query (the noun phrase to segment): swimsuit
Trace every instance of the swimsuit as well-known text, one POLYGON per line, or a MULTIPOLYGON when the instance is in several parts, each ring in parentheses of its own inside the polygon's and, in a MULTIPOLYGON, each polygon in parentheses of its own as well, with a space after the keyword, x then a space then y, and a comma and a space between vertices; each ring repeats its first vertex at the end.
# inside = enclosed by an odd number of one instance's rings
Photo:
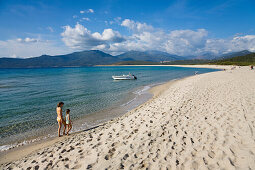
MULTIPOLYGON (((61 120, 61 116, 60 118, 58 114, 57 117, 57 121, 60 122, 61 122, 62 118, 61 120)), ((57 114, 58 112, 58 110, 59 108, 62 109, 59 107, 57 107, 56 111, 57 109, 57 114)), ((62 116, 62 111, 61 114, 62 116)))
POLYGON ((61 120, 61 118, 59 117, 57 117, 57 121, 60 122, 61 120))
POLYGON ((66 124, 69 124, 68 115, 66 115, 66 124))

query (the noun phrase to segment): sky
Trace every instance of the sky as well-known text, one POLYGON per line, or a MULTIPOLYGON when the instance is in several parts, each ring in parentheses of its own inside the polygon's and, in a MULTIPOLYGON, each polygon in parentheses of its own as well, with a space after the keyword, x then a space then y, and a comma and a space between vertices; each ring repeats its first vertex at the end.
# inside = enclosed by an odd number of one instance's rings
POLYGON ((255 0, 154 0, 57 0, 0 0, 0 57, 25 58, 40 56, 44 54, 51 55, 57 55, 86 50, 100 50, 115 55, 132 50, 142 51, 151 50, 158 50, 181 56, 203 55, 208 53, 218 55, 225 53, 245 50, 249 50, 255 52, 255 0))

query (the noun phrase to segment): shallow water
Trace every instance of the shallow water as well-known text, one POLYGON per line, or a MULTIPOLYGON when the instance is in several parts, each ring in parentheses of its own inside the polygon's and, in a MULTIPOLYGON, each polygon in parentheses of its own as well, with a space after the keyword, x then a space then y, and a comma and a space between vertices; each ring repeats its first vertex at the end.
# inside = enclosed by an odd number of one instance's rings
POLYGON ((49 133, 49 128, 57 126, 56 117, 56 104, 60 101, 65 102, 64 109, 65 111, 68 107, 71 111, 71 116, 74 122, 79 122, 74 129, 79 130, 91 126, 89 121, 85 122, 81 119, 88 115, 93 118, 94 113, 100 113, 100 116, 94 118, 94 124, 99 123, 106 119, 111 118, 119 114, 103 111, 107 110, 123 108, 125 112, 140 104, 150 97, 146 91, 153 85, 171 80, 193 75, 195 71, 202 73, 217 71, 212 69, 198 68, 165 67, 155 66, 134 66, 130 67, 120 66, 110 67, 93 67, 71 68, 54 68, 32 69, 0 69, 0 139, 1 137, 0 146, 20 142, 27 139, 31 139, 41 135, 52 135, 56 133, 49 133), (111 75, 118 75, 127 74, 130 72, 134 74, 139 78, 137 80, 121 81, 116 81, 112 80, 111 75))

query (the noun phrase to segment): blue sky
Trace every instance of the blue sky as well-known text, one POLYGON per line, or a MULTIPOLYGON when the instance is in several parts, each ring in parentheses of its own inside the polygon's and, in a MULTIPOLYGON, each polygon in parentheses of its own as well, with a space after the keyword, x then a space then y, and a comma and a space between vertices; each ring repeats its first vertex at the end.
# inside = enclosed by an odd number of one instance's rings
POLYGON ((255 14, 254 10, 255 0, 216 0, 212 1, 206 0, 170 0, 166 1, 130 0, 54 0, 47 1, 23 0, 0 0, 0 57, 30 57, 45 54, 55 55, 84 50, 97 49, 113 54, 117 54, 131 50, 159 50, 179 55, 201 55, 208 52, 217 54, 248 49, 255 52, 255 14))

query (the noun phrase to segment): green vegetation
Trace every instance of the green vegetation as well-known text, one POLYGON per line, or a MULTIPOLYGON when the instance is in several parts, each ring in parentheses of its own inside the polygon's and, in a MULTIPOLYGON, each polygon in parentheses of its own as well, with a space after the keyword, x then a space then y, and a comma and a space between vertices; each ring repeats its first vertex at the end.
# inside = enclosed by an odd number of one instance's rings
POLYGON ((195 59, 191 60, 179 60, 167 62, 162 63, 162 65, 190 65, 205 64, 209 64, 207 63, 211 61, 209 60, 195 59))
POLYGON ((236 65, 240 66, 255 65, 255 53, 251 53, 243 56, 238 56, 230 58, 217 60, 204 60, 200 59, 186 60, 180 60, 172 61, 161 63, 157 62, 141 61, 124 61, 117 63, 113 64, 116 65, 197 65, 202 64, 221 65, 236 65))
POLYGON ((162 63, 158 62, 142 61, 124 61, 112 64, 115 65, 190 65, 203 64, 207 64, 211 61, 209 60, 205 60, 196 59, 192 60, 179 60, 166 62, 162 63))
POLYGON ((219 60, 211 62, 209 62, 209 64, 224 65, 235 65, 242 66, 255 65, 255 53, 252 53, 247 55, 241 56, 239 56, 231 58, 219 60))
POLYGON ((112 65, 160 65, 160 63, 158 62, 142 61, 121 61, 123 62, 119 62, 112 65))

